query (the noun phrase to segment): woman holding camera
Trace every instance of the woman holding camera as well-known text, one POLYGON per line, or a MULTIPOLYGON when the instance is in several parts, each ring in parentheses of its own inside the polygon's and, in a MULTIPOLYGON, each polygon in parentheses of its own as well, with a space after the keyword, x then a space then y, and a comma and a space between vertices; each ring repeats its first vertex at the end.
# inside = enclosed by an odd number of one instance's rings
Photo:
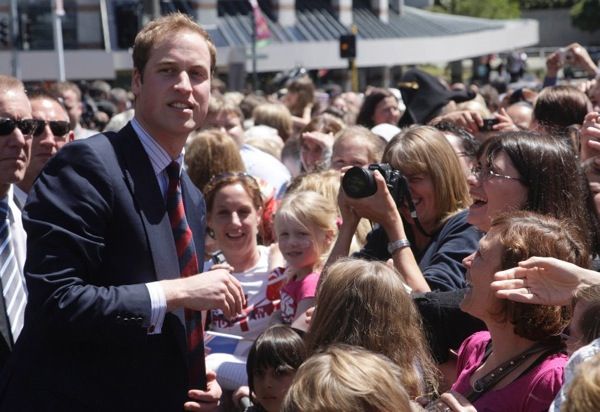
POLYGON ((407 189, 400 195, 401 199, 395 199, 388 188, 386 180, 379 171, 372 171, 377 190, 373 195, 362 198, 352 198, 340 189, 339 203, 343 220, 337 241, 330 256, 328 264, 334 262, 338 257, 347 255, 352 238, 360 218, 366 218, 379 224, 369 235, 364 249, 354 256, 375 260, 387 260, 392 258, 395 266, 403 277, 406 284, 416 292, 435 290, 447 291, 465 287, 465 270, 461 263, 462 259, 476 250, 480 234, 476 229, 466 222, 466 209, 470 202, 467 185, 458 159, 444 135, 434 128, 426 126, 416 126, 407 129, 396 136, 389 142, 383 156, 383 162, 389 163, 392 169, 398 170, 407 184, 407 189))

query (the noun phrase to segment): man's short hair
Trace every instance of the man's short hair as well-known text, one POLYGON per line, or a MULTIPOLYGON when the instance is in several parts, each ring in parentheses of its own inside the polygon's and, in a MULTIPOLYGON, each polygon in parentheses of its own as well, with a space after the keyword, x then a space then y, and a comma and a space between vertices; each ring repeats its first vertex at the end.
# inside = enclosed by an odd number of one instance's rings
POLYGON ((76 95, 78 101, 81 101, 82 96, 81 89, 75 83, 68 81, 61 82, 57 82, 51 86, 51 92, 58 98, 62 98, 63 93, 67 91, 73 91, 76 95))
POLYGON ((30 102, 41 100, 48 100, 54 102, 60 106, 64 112, 64 114, 68 116, 68 111, 65 106, 61 98, 58 97, 54 94, 42 89, 36 89, 27 93, 30 102))
POLYGON ((152 21, 145 25, 135 38, 133 48, 133 62, 134 68, 138 70, 143 80, 143 72, 146 64, 150 57, 151 51, 155 44, 164 39, 167 35, 183 31, 190 31, 198 34, 205 39, 208 47, 211 59, 210 69, 211 77, 214 73, 216 62, 216 49, 212 40, 206 31, 188 16, 180 12, 176 12, 161 17, 152 21))

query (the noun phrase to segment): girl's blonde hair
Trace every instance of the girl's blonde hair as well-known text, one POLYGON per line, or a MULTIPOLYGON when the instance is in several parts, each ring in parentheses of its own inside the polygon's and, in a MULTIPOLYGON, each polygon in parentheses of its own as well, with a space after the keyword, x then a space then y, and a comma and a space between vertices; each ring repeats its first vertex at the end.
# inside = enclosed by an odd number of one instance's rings
POLYGON ((321 258, 317 266, 319 266, 323 263, 337 233, 337 208, 321 194, 311 191, 299 191, 301 192, 289 193, 285 195, 277 211, 274 222, 275 232, 279 234, 282 222, 286 220, 295 222, 310 233, 317 250, 321 258), (316 244, 318 231, 325 232, 327 241, 325 244, 316 244))
POLYGON ((402 370, 386 357, 355 346, 336 344, 328 347, 322 352, 314 355, 305 362, 298 370, 281 408, 281 412, 337 412, 392 411, 411 412, 410 401, 407 392, 403 387, 402 370))
MULTIPOLYGON (((341 216, 337 200, 340 187, 340 183, 341 173, 336 170, 328 169, 330 170, 318 171, 302 174, 291 180, 286 192, 289 193, 304 191, 313 191, 322 194, 338 211, 338 216, 341 216)), ((350 253, 356 252, 362 249, 366 243, 367 234, 372 230, 370 222, 366 219, 361 219, 354 235, 350 249, 350 253)))
POLYGON ((399 273, 392 267, 382 262, 353 259, 340 259, 326 269, 317 293, 316 309, 311 322, 311 326, 306 336, 307 350, 311 353, 334 343, 344 343, 363 347, 367 349, 387 356, 403 370, 401 382, 411 397, 415 398, 437 390, 437 371, 429 352, 427 343, 422 332, 423 328, 420 315, 411 298, 405 289, 399 273))

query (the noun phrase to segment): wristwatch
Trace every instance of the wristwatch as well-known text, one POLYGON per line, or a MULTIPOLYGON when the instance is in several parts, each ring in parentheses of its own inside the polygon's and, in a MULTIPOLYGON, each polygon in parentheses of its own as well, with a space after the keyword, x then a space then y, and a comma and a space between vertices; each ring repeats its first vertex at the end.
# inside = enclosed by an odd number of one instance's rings
POLYGON ((388 253, 392 256, 394 252, 398 250, 406 247, 410 247, 411 245, 408 239, 401 239, 391 242, 389 242, 387 246, 388 253))

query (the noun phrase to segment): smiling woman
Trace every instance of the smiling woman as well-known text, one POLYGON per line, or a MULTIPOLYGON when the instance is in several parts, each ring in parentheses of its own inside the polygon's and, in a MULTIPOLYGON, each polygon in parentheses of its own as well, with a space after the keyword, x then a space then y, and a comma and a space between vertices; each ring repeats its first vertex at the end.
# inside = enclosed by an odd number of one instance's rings
POLYGON ((457 379, 452 389, 469 400, 478 410, 499 410, 522 411, 547 410, 563 382, 563 369, 566 363, 565 346, 559 335, 568 322, 571 314, 567 307, 510 302, 496 297, 490 287, 495 272, 515 266, 518 262, 533 256, 553 257, 584 266, 588 264, 589 258, 585 241, 580 231, 569 222, 529 212, 515 212, 494 218, 488 233, 480 242, 479 250, 464 260, 470 287, 461 305, 462 309, 484 321, 490 332, 479 332, 466 339, 459 351, 457 369, 457 379))
MULTIPOLYGON (((494 218, 504 212, 525 210, 549 215, 559 219, 568 219, 575 223, 575 229, 580 231, 588 252, 598 253, 598 220, 594 213, 592 196, 585 182, 574 151, 563 141, 556 137, 529 132, 521 131, 497 134, 485 142, 478 151, 477 164, 468 179, 473 204, 469 208, 467 220, 482 231, 487 232, 494 218)), ((427 294, 417 302, 429 330, 428 336, 437 360, 442 363, 448 359, 448 349, 456 349, 464 339, 484 325, 473 323, 473 318, 458 309, 463 290, 444 294, 427 294)))
MULTIPOLYGON (((230 319, 221 310, 215 309, 210 313, 210 330, 239 336, 245 339, 238 344, 233 358, 227 360, 231 370, 234 363, 243 371, 246 356, 254 339, 269 326, 273 314, 279 306, 279 292, 268 287, 270 279, 276 278, 270 271, 271 249, 257 244, 258 229, 263 203, 259 186, 255 179, 244 173, 224 173, 213 178, 204 189, 207 209, 207 225, 212 236, 225 258, 225 263, 216 265, 211 260, 205 263, 204 270, 217 267, 227 267, 242 286, 247 302, 241 313, 230 319)), ((227 389, 234 389, 246 383, 245 378, 240 380, 239 376, 230 376, 219 369, 223 364, 223 358, 216 358, 211 355, 207 359, 207 365, 216 369, 219 383, 227 389)), ((279 267, 278 262, 271 262, 279 267)))
POLYGON ((376 175, 377 191, 374 195, 359 199, 350 198, 341 190, 339 200, 343 221, 338 238, 329 259, 329 264, 341 256, 346 256, 360 217, 376 222, 380 225, 369 234, 365 248, 354 256, 380 260, 392 259, 407 285, 417 292, 436 290, 446 291, 464 287, 465 281, 461 260, 475 249, 480 233, 466 221, 466 208, 470 204, 464 173, 451 146, 441 132, 429 126, 415 126, 407 129, 393 138, 388 144, 383 155, 383 161, 389 163, 393 169, 399 170, 405 177, 412 202, 404 195, 399 208, 380 174, 376 175), (414 204, 414 213, 410 212, 410 203, 414 204))

